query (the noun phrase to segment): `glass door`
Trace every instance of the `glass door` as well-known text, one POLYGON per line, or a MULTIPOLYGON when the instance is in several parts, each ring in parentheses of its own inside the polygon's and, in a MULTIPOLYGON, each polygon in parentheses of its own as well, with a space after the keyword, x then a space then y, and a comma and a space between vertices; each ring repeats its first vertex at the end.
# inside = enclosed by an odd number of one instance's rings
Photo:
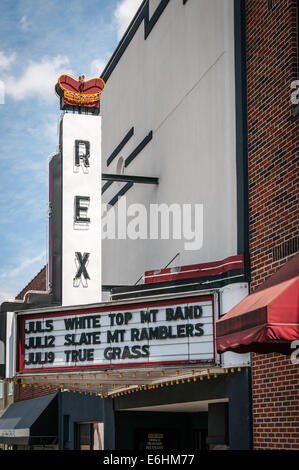
POLYGON ((79 450, 104 450, 103 433, 103 423, 95 422, 97 423, 76 423, 76 448, 79 450))

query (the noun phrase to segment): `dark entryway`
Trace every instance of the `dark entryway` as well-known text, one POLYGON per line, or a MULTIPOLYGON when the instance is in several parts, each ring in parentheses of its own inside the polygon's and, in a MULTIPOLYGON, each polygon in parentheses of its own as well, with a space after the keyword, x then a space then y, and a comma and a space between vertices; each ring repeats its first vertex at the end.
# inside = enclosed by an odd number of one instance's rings
POLYGON ((121 450, 164 450, 171 451, 188 450, 204 450, 208 426, 208 412, 192 413, 179 413, 135 411, 121 412, 116 412, 115 417, 116 439, 116 449, 121 450))
MULTIPOLYGON (((195 450, 216 449, 247 450, 251 448, 251 422, 249 385, 250 381, 250 371, 248 367, 237 373, 227 373, 206 380, 182 384, 172 387, 166 387, 118 397, 113 400, 114 418, 115 449, 126 450, 139 450, 156 446, 161 450, 195 450)), ((106 429, 111 427, 111 421, 107 422, 106 429)))

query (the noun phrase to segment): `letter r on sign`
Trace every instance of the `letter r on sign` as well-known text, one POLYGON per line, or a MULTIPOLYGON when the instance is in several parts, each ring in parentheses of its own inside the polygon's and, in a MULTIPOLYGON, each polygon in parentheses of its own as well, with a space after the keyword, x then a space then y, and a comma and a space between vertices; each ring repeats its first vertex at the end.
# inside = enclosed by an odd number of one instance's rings
POLYGON ((89 141, 77 140, 75 142, 75 166, 80 166, 80 161, 81 159, 84 166, 84 167, 88 167, 90 166, 89 162, 90 154, 90 145, 89 141))

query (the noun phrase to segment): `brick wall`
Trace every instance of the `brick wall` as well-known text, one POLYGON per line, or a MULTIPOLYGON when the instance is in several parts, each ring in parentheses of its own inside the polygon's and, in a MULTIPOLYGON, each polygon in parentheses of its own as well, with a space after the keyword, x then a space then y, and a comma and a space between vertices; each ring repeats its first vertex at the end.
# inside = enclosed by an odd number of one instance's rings
POLYGON ((21 300, 23 300, 26 293, 30 290, 46 291, 47 289, 46 279, 47 277, 47 266, 44 266, 41 270, 24 288, 16 297, 16 299, 21 300))
POLYGON ((24 388, 21 383, 18 383, 14 385, 14 402, 16 402, 39 397, 47 395, 52 393, 56 393, 55 389, 42 388, 41 386, 36 387, 35 388, 33 383, 32 386, 25 385, 27 386, 24 388))
MULTIPOLYGON (((290 83, 297 78, 298 68, 297 41, 297 2, 293 0, 246 0, 248 107, 248 147, 251 275, 251 292, 255 289, 298 251, 299 221, 299 176, 298 153, 298 119, 291 118, 293 107, 290 101, 290 83)), ((290 358, 277 354, 260 355, 253 353, 252 358, 253 394, 253 435, 255 449, 281 449, 286 448, 299 449, 298 387, 299 383, 299 366, 291 365, 290 358)))
POLYGON ((250 241, 252 284, 252 291, 268 276, 286 261, 285 257, 274 262, 272 250, 287 240, 299 235, 298 213, 299 193, 298 138, 298 121, 289 119, 292 113, 293 106, 290 101, 290 83, 297 78, 296 1, 288 0, 277 0, 272 3, 276 6, 272 10, 268 11, 268 0, 247 0, 247 69, 248 91, 248 137, 249 159, 250 241))
POLYGON ((299 366, 291 364, 289 356, 282 356, 276 353, 261 355, 253 353, 252 377, 253 385, 254 409, 253 421, 254 433, 253 439, 255 449, 299 449, 299 390, 298 386, 299 382, 299 366))

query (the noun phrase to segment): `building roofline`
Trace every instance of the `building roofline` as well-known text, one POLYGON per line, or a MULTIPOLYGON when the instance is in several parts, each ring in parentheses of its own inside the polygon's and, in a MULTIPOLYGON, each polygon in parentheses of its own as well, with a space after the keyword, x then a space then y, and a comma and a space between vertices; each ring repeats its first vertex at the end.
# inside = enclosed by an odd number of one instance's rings
POLYGON ((134 16, 126 30, 115 49, 111 56, 102 73, 101 72, 101 76, 105 81, 106 82, 107 81, 110 75, 109 73, 108 78, 104 78, 108 73, 109 68, 110 66, 117 54, 124 42, 129 32, 139 16, 148 0, 143 0, 143 1, 134 16))
MULTIPOLYGON (((16 296, 15 299, 19 299, 18 298, 30 285, 42 272, 47 269, 47 264, 45 264, 40 270, 27 284, 16 296)), ((22 297, 23 299, 23 296, 22 297)))

